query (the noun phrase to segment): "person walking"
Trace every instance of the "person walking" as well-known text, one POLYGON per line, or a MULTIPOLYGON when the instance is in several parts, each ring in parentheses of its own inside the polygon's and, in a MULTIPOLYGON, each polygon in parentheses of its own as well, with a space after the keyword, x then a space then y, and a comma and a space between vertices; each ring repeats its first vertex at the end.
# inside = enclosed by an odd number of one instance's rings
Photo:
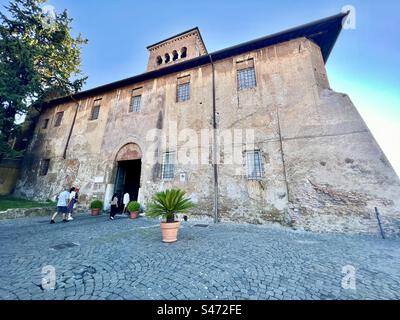
POLYGON ((129 204, 130 200, 130 196, 128 192, 126 192, 123 197, 123 204, 124 206, 123 213, 126 213, 128 204, 129 204))
POLYGON ((66 187, 65 190, 60 193, 57 198, 58 198, 57 205, 57 210, 53 215, 51 218, 51 219, 50 223, 53 224, 55 223, 55 219, 58 213, 61 213, 63 218, 63 222, 68 222, 67 218, 68 208, 67 206, 69 199, 70 192, 69 192, 66 187))
POLYGON ((118 206, 118 198, 116 192, 112 197, 110 204, 111 204, 110 215, 110 219, 113 220, 116 214, 118 206))
POLYGON ((72 215, 74 209, 76 198, 76 191, 75 187, 72 187, 70 190, 68 206, 68 216, 67 220, 69 221, 73 220, 72 215))

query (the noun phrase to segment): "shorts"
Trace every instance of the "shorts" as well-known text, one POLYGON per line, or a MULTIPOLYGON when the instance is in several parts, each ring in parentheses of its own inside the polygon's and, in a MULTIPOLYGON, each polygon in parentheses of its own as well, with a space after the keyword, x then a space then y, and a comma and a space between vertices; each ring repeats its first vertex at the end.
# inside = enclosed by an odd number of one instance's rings
POLYGON ((60 213, 64 214, 68 213, 68 209, 67 206, 57 206, 57 213, 60 213))

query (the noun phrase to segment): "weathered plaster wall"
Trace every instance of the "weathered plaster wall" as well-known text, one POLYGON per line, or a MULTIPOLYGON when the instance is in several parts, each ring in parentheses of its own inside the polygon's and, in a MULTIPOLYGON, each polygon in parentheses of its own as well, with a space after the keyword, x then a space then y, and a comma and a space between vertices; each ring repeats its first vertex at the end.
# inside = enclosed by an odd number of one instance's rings
MULTIPOLYGON (((299 39, 215 62, 216 106, 219 133, 226 139, 237 130, 243 134, 243 141, 236 142, 243 160, 248 147, 245 143, 246 128, 254 131, 255 144, 252 148, 262 151, 264 175, 260 181, 247 181, 245 163, 230 163, 222 144, 218 146, 219 210, 221 220, 233 220, 261 223, 272 221, 318 231, 378 232, 373 210, 376 205, 381 211, 385 230, 391 234, 399 234, 399 180, 348 97, 330 90, 325 68, 319 48, 307 39, 299 39), (257 84, 255 89, 237 90, 236 63, 250 58, 254 59, 257 84)), ((191 141, 202 139, 202 130, 212 128, 212 69, 210 64, 179 73, 121 88, 81 101, 65 160, 63 153, 76 108, 74 103, 66 104, 48 110, 40 117, 53 119, 56 111, 65 110, 62 126, 55 128, 51 121, 48 129, 41 129, 40 120, 27 154, 16 193, 30 197, 46 199, 61 191, 64 185, 80 186, 83 205, 96 197, 108 201, 113 191, 116 174, 116 155, 123 146, 129 143, 135 143, 142 153, 141 188, 141 200, 145 205, 155 192, 172 186, 184 189, 198 204, 192 214, 212 216, 214 188, 212 152, 201 158, 200 148, 192 148, 190 154, 198 154, 198 161, 183 164, 179 162, 188 155, 179 154, 179 150, 191 141), (160 163, 164 151, 177 151, 178 160, 173 181, 161 181, 160 163), (176 102, 177 78, 190 75, 190 101, 176 102), (142 94, 140 113, 128 112, 132 89, 142 94), (93 100, 102 98, 99 120, 89 121, 93 100), (49 173, 45 176, 38 176, 38 166, 41 158, 51 158, 49 173), (150 129, 159 129, 158 137, 165 135, 172 144, 167 145, 160 140, 148 140, 148 134, 150 129)), ((207 151, 211 149, 211 134, 208 145, 202 145, 207 151)))

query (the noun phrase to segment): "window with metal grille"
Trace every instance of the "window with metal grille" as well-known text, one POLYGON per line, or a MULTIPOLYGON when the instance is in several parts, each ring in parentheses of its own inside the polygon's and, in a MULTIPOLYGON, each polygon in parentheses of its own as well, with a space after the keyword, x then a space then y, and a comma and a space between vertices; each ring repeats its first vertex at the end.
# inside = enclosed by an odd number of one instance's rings
POLYGON ((54 127, 56 127, 60 126, 62 121, 63 115, 64 112, 60 112, 56 113, 56 118, 55 122, 54 127))
POLYGON ((257 180, 262 178, 263 176, 263 166, 262 162, 261 153, 258 149, 254 151, 246 151, 246 156, 247 178, 250 180, 257 180))
POLYGON ((90 120, 94 120, 98 119, 100 110, 101 100, 102 99, 97 99, 96 101, 95 99, 91 112, 90 120))
POLYGON ((186 82, 188 83, 178 84, 177 93, 177 101, 179 102, 186 101, 190 99, 190 82, 186 82))
POLYGON ((174 168, 175 156, 175 152, 165 152, 163 156, 162 168, 161 175, 162 180, 170 180, 174 179, 174 168))
POLYGON ((98 104, 97 106, 93 106, 92 108, 90 120, 97 120, 99 115, 100 110, 100 106, 98 104))
POLYGON ((137 96, 132 96, 131 101, 129 112, 138 112, 140 111, 141 103, 141 96, 139 95, 135 95, 137 96))
POLYGON ((237 71, 237 75, 238 85, 239 90, 256 87, 256 80, 255 71, 254 67, 252 67, 243 69, 237 71))
POLYGON ((47 175, 49 167, 50 161, 50 159, 42 159, 40 163, 39 174, 40 175, 42 176, 47 175))
POLYGON ((43 125, 42 129, 47 129, 49 121, 49 119, 45 119, 43 123, 43 125))

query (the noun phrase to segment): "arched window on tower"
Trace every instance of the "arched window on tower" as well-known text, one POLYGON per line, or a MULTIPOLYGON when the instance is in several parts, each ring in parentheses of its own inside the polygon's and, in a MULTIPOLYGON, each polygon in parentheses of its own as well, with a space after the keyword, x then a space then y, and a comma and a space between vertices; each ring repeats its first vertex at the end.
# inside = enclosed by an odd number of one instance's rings
POLYGON ((167 52, 165 55, 165 63, 169 63, 170 61, 170 56, 167 52))
POLYGON ((181 50, 181 58, 186 58, 187 56, 187 48, 185 47, 184 46, 181 50))
POLYGON ((161 56, 157 56, 156 61, 157 65, 161 65, 162 63, 162 57, 161 56))
POLYGON ((178 53, 175 49, 172 53, 172 60, 175 61, 178 59, 178 53))

